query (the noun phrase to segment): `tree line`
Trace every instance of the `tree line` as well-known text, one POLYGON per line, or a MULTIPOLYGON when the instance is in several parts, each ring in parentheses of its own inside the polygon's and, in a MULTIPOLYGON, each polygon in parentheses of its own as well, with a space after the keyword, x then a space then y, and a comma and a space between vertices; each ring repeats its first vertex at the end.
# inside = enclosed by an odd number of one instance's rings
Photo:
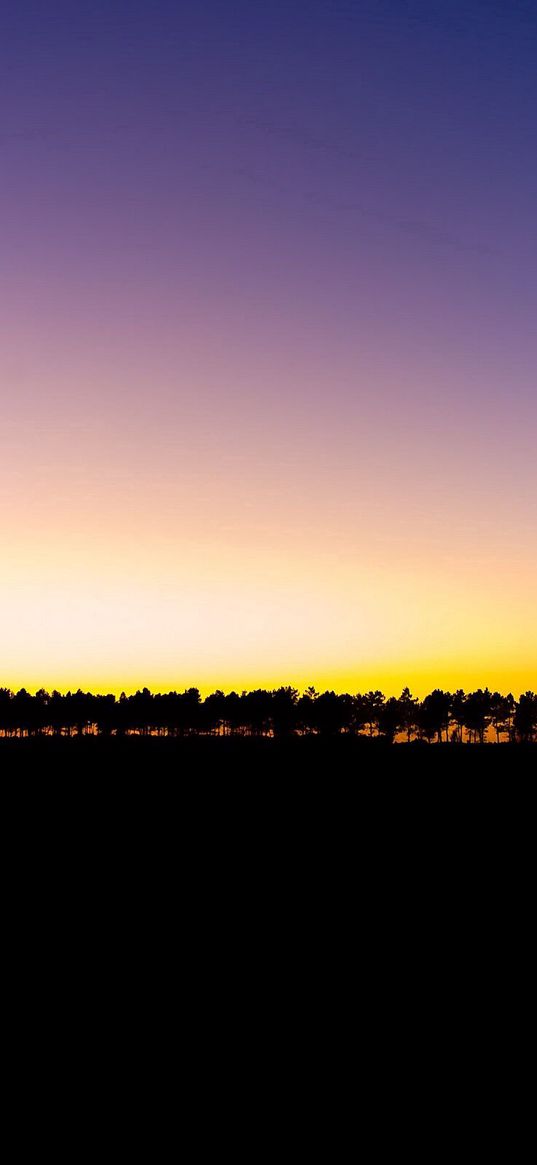
POLYGON ((295 687, 285 686, 272 690, 258 689, 240 693, 217 690, 203 700, 197 687, 180 692, 152 693, 146 687, 131 695, 94 694, 80 690, 63 694, 40 689, 33 695, 23 688, 16 692, 0 687, 0 736, 157 734, 167 736, 207 735, 242 736, 286 736, 296 734, 318 734, 326 736, 344 733, 400 741, 448 742, 452 743, 517 742, 528 743, 537 741, 537 695, 530 690, 517 699, 486 688, 467 693, 460 689, 452 693, 437 688, 420 701, 405 687, 399 697, 387 697, 379 690, 354 695, 329 691, 319 693, 311 686, 301 694, 295 687))

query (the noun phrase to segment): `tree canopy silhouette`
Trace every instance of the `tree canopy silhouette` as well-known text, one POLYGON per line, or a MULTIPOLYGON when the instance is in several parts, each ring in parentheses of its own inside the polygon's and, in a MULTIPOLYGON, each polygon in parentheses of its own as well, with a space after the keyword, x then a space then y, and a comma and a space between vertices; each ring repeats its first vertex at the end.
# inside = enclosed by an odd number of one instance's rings
POLYGON ((301 695, 295 687, 282 686, 274 690, 257 689, 240 693, 217 690, 202 700, 199 689, 192 687, 182 692, 152 693, 146 686, 131 695, 97 694, 81 691, 63 693, 41 689, 32 696, 24 687, 15 693, 8 688, 0 688, 0 737, 110 735, 156 735, 180 737, 193 735, 279 737, 314 734, 326 737, 343 734, 362 735, 390 742, 469 743, 537 742, 537 695, 530 690, 522 694, 517 702, 511 693, 504 695, 486 688, 467 693, 460 689, 453 693, 435 689, 420 702, 406 686, 399 697, 386 697, 378 690, 355 694, 317 691, 309 686, 301 695))

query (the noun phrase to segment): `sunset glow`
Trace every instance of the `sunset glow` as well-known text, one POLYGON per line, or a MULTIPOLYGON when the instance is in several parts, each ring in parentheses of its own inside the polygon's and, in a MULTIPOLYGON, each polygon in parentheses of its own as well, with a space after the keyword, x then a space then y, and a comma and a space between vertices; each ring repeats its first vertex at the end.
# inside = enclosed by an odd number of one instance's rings
POLYGON ((0 21, 0 59, 5 85, 0 126, 2 255, 0 294, 0 487, 1 493, 0 686, 115 691, 270 687, 285 683, 354 692, 379 687, 388 694, 483 685, 517 694, 537 684, 537 428, 536 9, 531 5, 391 3, 138 3, 42 4, 7 0, 0 21))

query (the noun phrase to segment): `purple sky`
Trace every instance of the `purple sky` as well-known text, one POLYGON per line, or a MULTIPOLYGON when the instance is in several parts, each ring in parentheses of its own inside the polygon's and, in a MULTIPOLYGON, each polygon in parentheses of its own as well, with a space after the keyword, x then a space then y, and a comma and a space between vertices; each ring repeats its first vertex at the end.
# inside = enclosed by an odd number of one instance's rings
POLYGON ((537 362, 537 10, 533 1, 322 2, 3 2, 0 15, 0 221, 1 225, 0 344, 2 538, 7 562, 0 596, 8 682, 155 683, 298 680, 344 684, 451 681, 456 674, 514 687, 529 684, 535 672, 536 633, 530 623, 537 569, 536 370, 537 362), (121 638, 116 635, 119 593, 129 615, 121 638), (218 638, 224 622, 234 636, 218 638))

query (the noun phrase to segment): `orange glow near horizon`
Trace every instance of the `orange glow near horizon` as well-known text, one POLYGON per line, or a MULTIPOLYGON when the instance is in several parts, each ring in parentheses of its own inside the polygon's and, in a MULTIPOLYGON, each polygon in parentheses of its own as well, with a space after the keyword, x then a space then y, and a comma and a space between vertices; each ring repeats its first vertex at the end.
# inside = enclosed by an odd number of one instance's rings
MULTIPOLYGON (((355 692, 380 687, 388 696, 408 685, 420 697, 434 687, 488 687, 517 693, 535 686, 537 635, 534 618, 533 560, 519 557, 516 580, 494 541, 476 549, 464 529, 451 550, 427 530, 385 539, 376 518, 323 511, 311 488, 309 524, 287 505, 285 521, 268 508, 262 524, 229 500, 232 517, 222 520, 215 493, 198 501, 193 514, 159 510, 152 492, 130 523, 112 503, 85 513, 83 503, 69 496, 69 511, 58 508, 53 495, 40 499, 43 527, 18 528, 12 519, 1 584, 2 685, 13 687, 129 692, 145 685, 156 691, 198 686, 204 695, 218 687, 227 690, 290 685, 355 692)), ((383 523, 394 519, 386 498, 383 523)))

